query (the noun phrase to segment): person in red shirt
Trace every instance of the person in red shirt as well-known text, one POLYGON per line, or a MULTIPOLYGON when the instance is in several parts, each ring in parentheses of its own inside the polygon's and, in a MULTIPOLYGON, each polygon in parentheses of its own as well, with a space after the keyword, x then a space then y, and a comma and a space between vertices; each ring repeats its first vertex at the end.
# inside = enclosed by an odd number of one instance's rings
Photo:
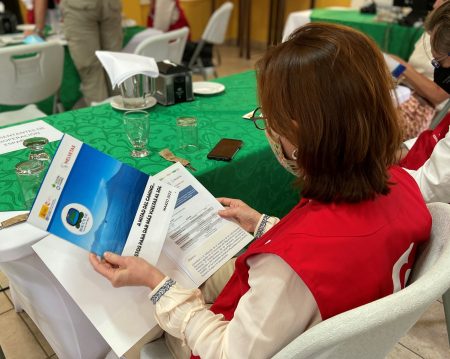
MULTIPOLYGON (((203 293, 197 289, 185 289, 141 258, 126 257, 105 252, 103 262, 91 253, 90 260, 95 270, 107 278, 114 286, 139 285, 149 287, 157 321, 164 330, 170 347, 177 357, 188 357, 192 354, 204 358, 270 358, 293 339, 322 320, 396 292, 405 286, 419 245, 428 240, 431 229, 431 218, 417 185, 403 169, 394 165, 401 139, 398 117, 389 92, 393 84, 382 55, 372 40, 358 31, 343 26, 323 23, 312 23, 296 30, 287 41, 267 51, 257 65, 257 80, 261 112, 253 117, 256 131, 264 130, 275 155, 284 168, 295 174, 303 199, 281 220, 261 214, 241 201, 228 198, 218 199, 226 208, 218 213, 223 217, 236 221, 246 230, 255 233, 255 239, 246 252, 228 265, 234 268, 220 285, 214 275, 205 285, 203 293), (205 298, 214 302, 210 310, 205 304, 205 298)), ((255 178, 255 186, 265 179, 255 178)))
POLYGON ((147 26, 155 28, 165 32, 178 29, 185 27, 189 27, 188 22, 183 10, 180 5, 179 0, 152 0, 150 6, 150 10, 149 15, 147 21, 147 26))

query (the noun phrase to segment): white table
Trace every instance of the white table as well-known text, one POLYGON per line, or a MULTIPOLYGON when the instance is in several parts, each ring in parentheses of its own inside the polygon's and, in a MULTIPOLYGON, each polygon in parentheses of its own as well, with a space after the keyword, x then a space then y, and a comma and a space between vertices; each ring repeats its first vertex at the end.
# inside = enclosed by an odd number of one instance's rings
MULTIPOLYGON (((59 358, 81 359, 90 358, 101 358, 106 356, 110 349, 106 342, 45 265, 30 247, 35 243, 46 237, 47 233, 35 228, 25 222, 5 229, 0 230, 0 270, 8 277, 13 302, 16 311, 25 310, 40 330, 59 358)), ((0 212, 0 221, 4 220, 22 212, 0 212)))

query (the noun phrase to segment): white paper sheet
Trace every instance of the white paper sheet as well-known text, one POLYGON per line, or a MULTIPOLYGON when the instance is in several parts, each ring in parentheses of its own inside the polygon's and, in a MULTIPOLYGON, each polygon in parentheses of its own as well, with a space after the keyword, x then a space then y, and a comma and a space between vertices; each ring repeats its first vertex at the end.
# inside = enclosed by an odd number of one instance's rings
POLYGON ((141 338, 156 325, 153 312, 153 306, 147 297, 149 290, 143 287, 133 287, 115 288, 104 278, 94 271, 88 259, 88 252, 69 242, 52 235, 50 235, 32 246, 34 250, 67 291, 81 309, 118 356, 122 355, 127 351, 141 338))
POLYGON ((220 217, 217 212, 224 208, 210 192, 178 162, 157 174, 153 177, 180 190, 177 204, 174 211, 164 246, 163 251, 167 256, 176 260, 177 264, 192 280, 197 286, 201 285, 227 261, 253 239, 251 235, 235 223, 220 217))
POLYGON ((60 140, 63 134, 63 133, 42 120, 36 121, 0 129, 0 154, 3 154, 25 148, 23 145, 24 140, 31 137, 46 137, 50 142, 60 140))

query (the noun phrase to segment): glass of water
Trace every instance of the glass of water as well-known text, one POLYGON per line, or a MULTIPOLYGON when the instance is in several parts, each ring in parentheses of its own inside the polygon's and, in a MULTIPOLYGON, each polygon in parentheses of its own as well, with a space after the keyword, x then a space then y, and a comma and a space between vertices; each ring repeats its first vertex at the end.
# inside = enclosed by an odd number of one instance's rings
POLYGON ((149 115, 147 112, 140 110, 126 111, 123 116, 123 122, 125 131, 130 142, 133 147, 133 149, 130 156, 139 158, 148 156, 150 153, 147 147, 149 136, 150 124, 149 119, 149 115))
POLYGON ((33 203, 34 199, 43 179, 45 171, 45 166, 43 161, 34 159, 20 162, 15 166, 15 170, 18 181, 20 185, 24 200, 25 206, 28 209, 30 209, 33 203))
POLYGON ((180 117, 176 119, 176 123, 178 136, 178 140, 179 148, 187 151, 188 152, 193 152, 197 150, 199 146, 198 139, 198 132, 197 121, 195 117, 180 117))

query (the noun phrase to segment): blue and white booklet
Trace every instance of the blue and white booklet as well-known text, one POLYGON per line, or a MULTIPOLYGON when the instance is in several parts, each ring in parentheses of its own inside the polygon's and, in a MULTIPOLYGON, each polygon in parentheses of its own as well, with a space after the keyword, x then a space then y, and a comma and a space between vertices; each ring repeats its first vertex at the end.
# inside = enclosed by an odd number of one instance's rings
POLYGON ((103 153, 66 134, 60 144, 39 191, 27 221, 39 228, 51 233, 100 256, 107 250, 118 254, 140 256, 152 263, 156 264, 160 255, 178 197, 178 190, 172 186, 161 182, 150 176, 103 153))

